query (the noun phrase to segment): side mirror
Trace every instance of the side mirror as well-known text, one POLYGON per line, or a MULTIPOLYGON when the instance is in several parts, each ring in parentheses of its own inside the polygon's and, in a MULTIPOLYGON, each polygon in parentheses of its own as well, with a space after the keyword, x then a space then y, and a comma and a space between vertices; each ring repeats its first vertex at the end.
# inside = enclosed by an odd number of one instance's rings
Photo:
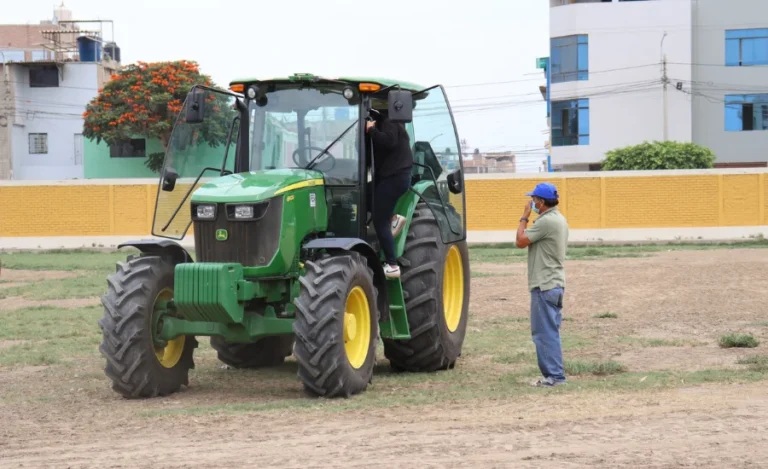
POLYGON ((456 194, 460 194, 463 190, 463 182, 462 173, 460 169, 459 169, 447 175, 448 188, 451 193, 456 194))
POLYGON ((205 101, 205 93, 197 89, 193 89, 190 93, 186 109, 186 122, 194 124, 197 123, 201 123, 204 121, 205 101))
POLYGON ((174 190, 176 182, 178 178, 178 173, 174 169, 169 167, 163 172, 162 190, 166 192, 171 192, 174 190))
POLYGON ((388 117, 392 122, 407 123, 411 122, 413 117, 413 98, 411 92, 404 90, 391 90, 388 94, 388 117))

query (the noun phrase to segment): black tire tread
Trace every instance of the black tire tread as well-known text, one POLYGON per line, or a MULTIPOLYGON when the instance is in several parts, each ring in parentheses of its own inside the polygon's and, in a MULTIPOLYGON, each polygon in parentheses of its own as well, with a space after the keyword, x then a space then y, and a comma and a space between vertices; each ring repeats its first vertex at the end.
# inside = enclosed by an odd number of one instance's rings
POLYGON ((301 292, 294 302, 297 309, 297 316, 293 327, 296 337, 294 355, 299 365, 298 375, 307 393, 314 396, 333 397, 347 397, 364 391, 372 379, 376 342, 378 338, 378 312, 375 308, 377 292, 373 286, 373 273, 362 256, 355 252, 347 252, 341 255, 325 257, 317 261, 305 261, 306 273, 300 280, 301 292), (347 292, 354 276, 362 273, 370 293, 369 304, 374 309, 373 328, 368 361, 358 370, 354 370, 347 361, 344 348, 342 323, 347 292))
POLYGON ((453 368, 461 350, 461 341, 457 346, 447 337, 442 311, 442 285, 440 272, 446 249, 442 244, 439 227, 433 213, 423 201, 417 205, 406 241, 405 249, 400 262, 402 269, 401 278, 411 334, 411 338, 407 340, 383 339, 385 357, 389 359, 391 367, 396 371, 429 372, 453 368))
POLYGON ((151 333, 151 317, 156 293, 163 285, 173 287, 173 265, 159 257, 151 256, 140 256, 117 264, 116 272, 107 279, 108 291, 101 299, 104 309, 104 316, 97 322, 104 336, 99 348, 106 361, 105 373, 111 380, 113 389, 126 398, 140 398, 165 396, 178 391, 182 385, 188 385, 188 371, 194 368, 193 352, 198 344, 194 336, 187 336, 182 354, 178 364, 170 369, 163 368, 155 357, 151 333))

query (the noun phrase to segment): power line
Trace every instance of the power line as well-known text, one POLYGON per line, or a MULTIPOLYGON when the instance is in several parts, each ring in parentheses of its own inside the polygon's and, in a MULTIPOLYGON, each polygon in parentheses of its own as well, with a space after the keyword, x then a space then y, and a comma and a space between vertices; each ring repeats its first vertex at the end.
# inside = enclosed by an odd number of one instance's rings
MULTIPOLYGON (((725 64, 696 63, 680 62, 667 62, 668 65, 680 65, 689 66, 708 67, 727 68, 736 70, 741 68, 750 67, 748 66, 732 66, 725 64)), ((756 65, 757 66, 761 66, 764 64, 756 65)))
MULTIPOLYGON (((444 86, 447 88, 461 88, 468 87, 491 86, 536 81, 540 82, 543 80, 534 78, 532 79, 526 79, 492 82, 476 83, 470 84, 448 85, 444 86)), ((632 66, 600 70, 593 70, 587 71, 590 75, 594 74, 611 73, 621 71, 652 67, 659 66, 661 62, 632 66)))
MULTIPOLYGON (((578 91, 578 95, 572 96, 574 100, 579 97, 584 98, 622 91, 639 89, 651 86, 658 86, 661 82, 657 80, 648 80, 635 82, 619 85, 614 84, 582 88, 578 91), (596 90, 592 93, 580 93, 585 90, 596 90)), ((508 105, 533 103, 536 104, 543 104, 546 102, 541 99, 533 100, 501 100, 496 102, 486 103, 471 103, 461 104, 451 107, 459 110, 471 107, 494 105, 508 105)), ((424 107, 417 107, 414 112, 424 111, 443 110, 447 111, 447 107, 437 104, 436 105, 424 107)), ((565 95, 563 96, 551 97, 552 100, 570 99, 571 95, 565 95)))
MULTIPOLYGON (((535 81, 541 82, 543 78, 525 78, 525 79, 491 82, 467 84, 449 85, 445 85, 446 88, 459 88, 475 86, 486 86, 507 84, 528 82, 535 81)), ((588 72, 591 74, 609 73, 619 71, 643 68, 654 66, 658 66, 660 62, 655 63, 610 69, 600 70, 592 70, 588 72)), ((97 92, 99 89, 92 87, 83 87, 68 85, 58 85, 56 88, 85 90, 97 92)), ((30 84, 28 82, 12 80, 8 80, 5 82, 26 85, 30 84)))
MULTIPOLYGON (((652 90, 657 89, 661 86, 661 82, 654 81, 645 84, 621 87, 621 86, 611 90, 606 90, 599 92, 552 98, 552 102, 562 101, 576 99, 589 99, 593 98, 598 99, 623 94, 647 92, 652 90)), ((454 109, 454 114, 491 110, 497 110, 505 108, 523 107, 533 105, 545 105, 545 101, 540 100, 521 101, 502 101, 494 103, 483 103, 469 104, 463 107, 460 106, 454 109)), ((424 114, 418 114, 418 108, 415 114, 421 117, 428 116, 445 116, 448 112, 435 112, 424 114)), ((427 110, 432 112, 432 109, 427 110)))
POLYGON ((723 83, 712 81, 706 81, 690 80, 671 78, 671 80, 677 81, 704 89, 708 88, 714 91, 742 90, 751 91, 768 91, 768 86, 753 85, 737 84, 723 83))
POLYGON ((17 99, 16 102, 26 105, 37 106, 52 107, 73 108, 84 109, 88 104, 78 104, 61 102, 53 101, 43 101, 27 99, 17 99))
MULTIPOLYGON (((59 85, 55 88, 72 89, 84 90, 93 91, 97 93, 98 93, 98 89, 93 87, 82 87, 67 85, 59 85)), ((8 83, 12 83, 25 85, 29 85, 29 82, 10 80, 2 80, 8 83)))
MULTIPOLYGON (((590 93, 581 93, 576 96, 553 97, 553 102, 574 99, 597 99, 619 95, 626 94, 647 92, 658 88, 661 83, 654 81, 644 81, 618 86, 611 89, 601 89, 607 86, 589 87, 597 91, 590 93)), ((535 100, 502 100, 494 102, 471 102, 458 105, 452 108, 454 114, 473 114, 481 112, 494 111, 520 107, 546 104, 542 99, 535 100)), ((19 118, 34 118, 39 117, 52 118, 56 117, 74 120, 82 119, 82 114, 49 111, 20 107, 16 107, 15 112, 19 118)), ((447 116, 447 109, 443 106, 437 106, 433 108, 422 108, 420 113, 415 114, 420 117, 447 116)), ((9 108, 0 108, 10 112, 9 108)), ((486 97, 490 100, 495 97, 486 97)))
MULTIPOLYGON (((495 95, 480 97, 472 97, 455 99, 451 99, 450 102, 453 108, 453 103, 471 101, 489 100, 496 99, 500 99, 512 97, 541 96, 541 92, 530 92, 532 93, 527 93, 504 95, 495 95)), ((580 87, 579 91, 603 89, 617 86, 616 82, 611 84, 582 87, 580 87)), ((618 86, 624 86, 641 84, 654 83, 659 80, 642 80, 644 81, 629 82, 618 86)))

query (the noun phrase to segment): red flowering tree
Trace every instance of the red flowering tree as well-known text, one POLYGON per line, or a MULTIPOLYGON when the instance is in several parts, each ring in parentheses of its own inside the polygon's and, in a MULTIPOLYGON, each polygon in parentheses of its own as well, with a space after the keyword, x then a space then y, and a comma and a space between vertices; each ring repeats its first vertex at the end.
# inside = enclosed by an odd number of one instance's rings
MULTIPOLYGON (((181 111, 188 92, 195 84, 213 86, 211 78, 200 73, 197 62, 183 61, 147 63, 140 62, 127 66, 117 74, 112 75, 111 79, 93 100, 88 105, 84 114, 84 137, 112 144, 141 136, 150 139, 157 139, 162 145, 163 153, 151 153, 144 164, 154 172, 159 172, 162 168, 164 154, 167 149, 175 121, 181 111)), ((225 142, 230 120, 228 115, 205 120, 196 136, 196 142, 217 146, 225 142)), ((226 99, 222 97, 222 103, 213 103, 216 110, 226 107, 226 99)), ((233 113, 232 109, 226 109, 227 114, 233 113)))

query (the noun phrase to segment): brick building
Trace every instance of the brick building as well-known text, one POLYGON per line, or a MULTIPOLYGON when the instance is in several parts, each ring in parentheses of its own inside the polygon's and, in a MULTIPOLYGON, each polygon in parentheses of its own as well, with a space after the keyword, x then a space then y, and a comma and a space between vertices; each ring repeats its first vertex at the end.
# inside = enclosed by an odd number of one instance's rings
POLYGON ((471 158, 464 160, 464 169, 467 174, 496 173, 512 173, 516 172, 516 158, 514 153, 510 152, 489 152, 481 153, 477 148, 471 158))

